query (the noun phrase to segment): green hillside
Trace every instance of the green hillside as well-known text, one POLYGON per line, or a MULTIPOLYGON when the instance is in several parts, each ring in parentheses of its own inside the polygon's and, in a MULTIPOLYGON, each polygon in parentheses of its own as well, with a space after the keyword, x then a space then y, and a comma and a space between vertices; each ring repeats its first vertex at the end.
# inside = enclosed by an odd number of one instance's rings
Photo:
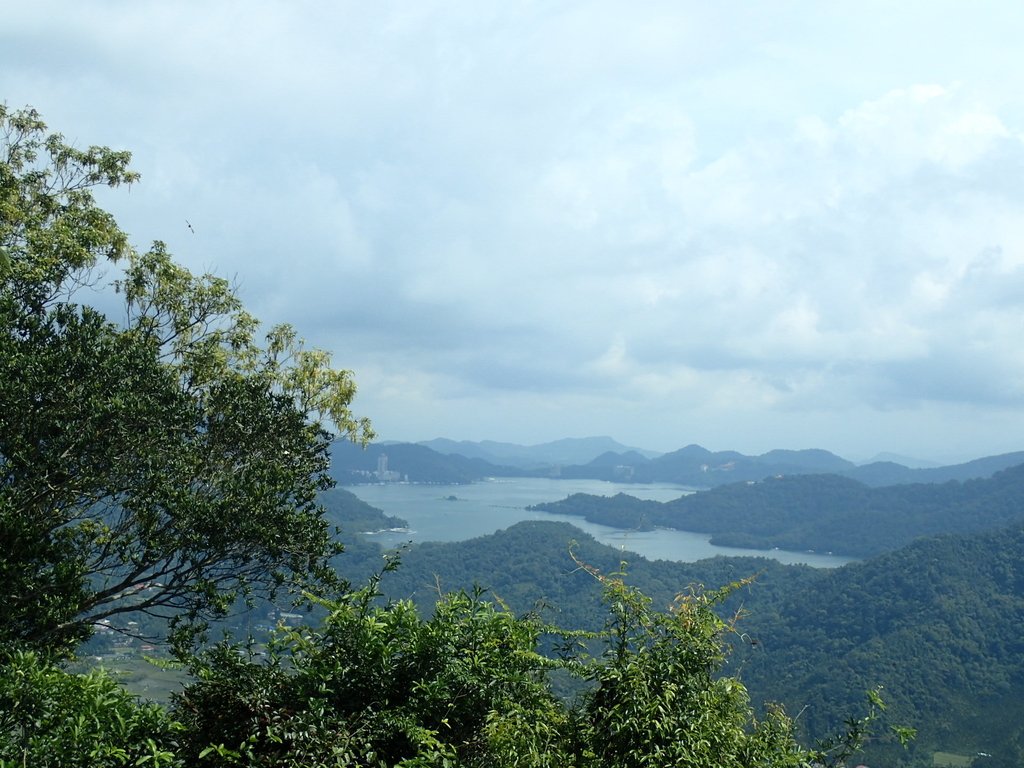
POLYGON ((780 698, 791 712, 803 711, 802 720, 811 733, 826 729, 857 703, 856 692, 869 685, 884 684, 895 720, 912 721, 920 728, 917 751, 933 748, 970 753, 983 752, 994 755, 985 765, 1020 765, 1024 759, 1024 607, 1024 525, 975 535, 950 535, 921 540, 905 548, 862 563, 819 573, 811 588, 785 588, 765 591, 749 604, 748 635, 759 643, 741 642, 734 660, 753 690, 780 698))
MULTIPOLYGON (((862 700, 865 689, 883 684, 893 720, 918 727, 920 735, 911 753, 917 765, 930 764, 932 750, 990 752, 990 765, 1020 765, 1022 741, 1018 723, 1024 720, 1024 570, 1018 554, 1024 550, 1024 526, 981 534, 931 538, 866 562, 833 570, 818 570, 753 558, 716 558, 690 564, 652 562, 603 546, 565 523, 525 522, 490 536, 459 543, 419 545, 404 555, 402 567, 386 579, 385 590, 391 596, 412 596, 428 607, 441 591, 483 585, 517 611, 539 610, 546 620, 568 626, 594 626, 601 616, 599 594, 593 579, 570 558, 570 541, 579 560, 610 573, 617 570, 623 556, 628 557, 628 581, 653 597, 655 606, 664 606, 695 582, 714 588, 757 573, 757 581, 724 604, 725 613, 744 612, 727 670, 741 675, 755 701, 781 700, 810 739, 832 732, 862 700)), ((875 747, 875 757, 896 760, 895 745, 883 743, 875 747)))

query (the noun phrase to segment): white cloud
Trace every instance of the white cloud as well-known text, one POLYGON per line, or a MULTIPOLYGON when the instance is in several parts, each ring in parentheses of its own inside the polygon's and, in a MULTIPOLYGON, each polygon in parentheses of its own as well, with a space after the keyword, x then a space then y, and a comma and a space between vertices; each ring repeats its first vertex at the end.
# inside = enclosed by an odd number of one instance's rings
POLYGON ((593 431, 663 448, 725 435, 741 450, 756 440, 914 452, 908 429, 928 448, 940 430, 921 426, 945 415, 978 446, 1000 443, 993 429, 1024 421, 1004 410, 1023 400, 1024 361, 1016 351, 1022 330, 1024 118, 1016 7, 996 4, 984 13, 955 6, 811 4, 738 11, 700 3, 656 3, 634 10, 613 2, 510 5, 438 2, 305 8, 289 4, 113 3, 88 6, 54 0, 19 7, 0 30, 0 99, 39 106, 50 123, 81 143, 109 143, 133 148, 145 180, 129 194, 104 195, 140 245, 160 237, 189 265, 238 277, 245 300, 268 319, 290 321, 356 371, 363 407, 389 437, 448 435, 534 441, 593 431))

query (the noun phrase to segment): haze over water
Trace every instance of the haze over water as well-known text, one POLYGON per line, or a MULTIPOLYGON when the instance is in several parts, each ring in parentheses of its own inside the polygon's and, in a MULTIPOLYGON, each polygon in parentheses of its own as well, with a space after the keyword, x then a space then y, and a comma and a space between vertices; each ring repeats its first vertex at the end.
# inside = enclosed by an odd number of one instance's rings
POLYGON ((409 531, 391 531, 375 534, 373 538, 388 548, 408 542, 441 541, 460 541, 490 534, 525 520, 554 520, 568 522, 607 545, 651 559, 660 559, 690 562, 719 555, 731 556, 768 557, 786 564, 805 564, 817 567, 838 567, 854 559, 819 553, 743 549, 711 545, 707 534, 665 529, 650 531, 623 530, 592 523, 580 517, 553 514, 526 509, 529 505, 560 500, 574 493, 610 496, 620 493, 657 501, 669 501, 691 492, 689 488, 668 484, 620 484, 597 480, 566 480, 542 478, 504 478, 466 485, 388 484, 346 486, 359 498, 391 515, 400 517, 409 522, 409 531))

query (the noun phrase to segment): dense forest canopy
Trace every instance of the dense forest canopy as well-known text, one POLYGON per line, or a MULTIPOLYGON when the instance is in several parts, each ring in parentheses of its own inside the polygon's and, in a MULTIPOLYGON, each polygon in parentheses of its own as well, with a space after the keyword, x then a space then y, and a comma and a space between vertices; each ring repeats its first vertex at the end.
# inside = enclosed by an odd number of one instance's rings
MULTIPOLYGON (((570 546, 578 558, 611 573, 625 557, 627 581, 664 607, 688 584, 702 584, 712 590, 755 575, 754 582, 734 592, 721 605, 723 617, 741 616, 727 640, 734 649, 724 669, 741 677, 755 702, 782 701, 807 739, 827 735, 858 710, 865 687, 883 685, 892 720, 916 726, 920 733, 908 754, 893 743, 875 742, 865 763, 930 765, 932 752, 991 753, 990 765, 1017 766, 1024 755, 1023 719, 1024 649, 1019 629, 1024 619, 1024 571, 1019 555, 1024 543, 1022 524, 980 533, 925 538, 897 551, 834 570, 786 565, 764 558, 718 557, 694 563, 651 561, 602 545, 565 522, 529 521, 486 537, 462 542, 420 544, 402 555, 402 567, 385 578, 380 587, 392 598, 414 598, 427 611, 439 588, 450 590, 482 585, 515 611, 536 611, 551 622, 592 629, 600 628, 601 592, 570 557, 570 546)), ((345 555, 340 560, 354 574, 370 565, 345 555)))

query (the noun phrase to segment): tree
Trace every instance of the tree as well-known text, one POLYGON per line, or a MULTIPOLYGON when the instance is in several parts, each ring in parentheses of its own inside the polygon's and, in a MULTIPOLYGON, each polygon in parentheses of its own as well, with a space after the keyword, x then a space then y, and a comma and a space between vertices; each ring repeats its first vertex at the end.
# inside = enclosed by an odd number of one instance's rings
POLYGON ((143 703, 123 689, 115 679, 101 669, 82 674, 71 674, 31 652, 14 651, 0 668, 0 768, 13 768, 31 765, 36 768, 112 768, 131 765, 152 768, 178 768, 185 764, 175 757, 181 725, 170 718, 166 709, 154 703, 143 703))
POLYGON ((344 437, 364 442, 373 436, 368 421, 354 417, 349 407, 356 390, 350 372, 332 369, 328 353, 306 348, 289 326, 273 327, 260 344, 257 324, 225 280, 208 275, 196 277, 177 264, 159 241, 144 253, 133 250, 112 216, 94 203, 93 188, 135 183, 129 154, 100 147, 78 150, 48 131, 35 111, 0 108, 0 548, 0 603, 6 607, 0 646, 20 645, 65 655, 100 622, 129 611, 140 611, 189 626, 227 610, 239 598, 336 579, 328 561, 340 548, 323 518, 316 495, 332 483, 327 473, 331 426, 344 437), (124 321, 118 324, 75 300, 82 285, 96 282, 94 267, 113 262, 122 270, 113 287, 124 300, 124 321))
POLYGON ((192 669, 195 680, 176 696, 173 714, 187 735, 180 754, 189 764, 263 766, 347 765, 356 766, 485 766, 550 768, 669 766, 753 768, 803 766, 826 755, 805 751, 794 741, 792 721, 777 707, 762 720, 755 719, 740 681, 720 674, 725 652, 721 635, 730 628, 711 608, 723 594, 694 592, 681 597, 669 612, 652 611, 648 599, 616 576, 606 577, 601 577, 609 616, 606 631, 593 634, 547 628, 534 616, 517 617, 479 592, 443 595, 429 619, 420 618, 409 602, 375 605, 375 584, 324 605, 330 613, 321 626, 282 630, 264 658, 249 647, 223 642, 195 658, 192 669), (549 675, 555 669, 587 681, 587 691, 574 703, 554 696, 549 675), (540 653, 554 642, 559 654, 540 653))
MULTIPOLYGON (((270 644, 266 658, 254 655, 249 647, 223 642, 193 660, 194 681, 175 697, 175 713, 190 736, 182 754, 195 764, 265 766, 349 765, 356 766, 511 766, 500 747, 516 737, 520 746, 534 742, 529 730, 549 726, 555 735, 568 718, 544 682, 543 669, 552 664, 535 650, 542 625, 530 618, 518 618, 477 594, 457 593, 441 597, 431 618, 423 620, 409 601, 375 606, 376 590, 371 586, 345 595, 341 600, 321 603, 330 611, 321 626, 282 630, 270 644), (496 723, 505 726, 500 739, 491 736, 496 723)), ((555 739, 527 765, 567 765, 558 759, 555 739)))
POLYGON ((748 766, 804 766, 811 756, 795 742, 793 724, 779 707, 769 707, 765 720, 756 720, 745 688, 738 679, 720 674, 727 654, 722 635, 731 631, 736 618, 727 623, 713 609, 733 591, 752 582, 751 578, 709 593, 697 588, 678 596, 666 612, 652 611, 649 597, 624 583, 620 575, 604 576, 588 565, 580 564, 602 582, 608 613, 603 654, 584 671, 594 685, 584 697, 579 713, 581 747, 588 766, 614 765, 623 768, 659 768, 663 766, 716 766, 720 768, 748 766))

